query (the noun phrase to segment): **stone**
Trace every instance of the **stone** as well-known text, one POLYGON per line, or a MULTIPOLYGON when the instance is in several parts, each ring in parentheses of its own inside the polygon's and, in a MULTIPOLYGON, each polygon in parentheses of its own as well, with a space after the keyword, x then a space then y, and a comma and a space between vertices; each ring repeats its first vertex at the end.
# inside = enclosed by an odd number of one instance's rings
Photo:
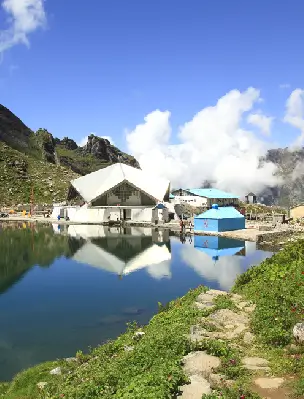
POLYGON ((256 306, 255 304, 248 306, 247 306, 242 309, 248 313, 251 313, 255 310, 256 306))
POLYGON ((248 345, 252 343, 253 342, 255 337, 254 336, 253 334, 247 331, 248 332, 245 332, 243 339, 244 343, 248 345))
POLYGON ((209 382, 204 378, 200 375, 192 375, 190 378, 190 384, 180 387, 182 394, 180 397, 182 399, 201 399, 203 394, 210 394, 211 392, 211 387, 209 382))
POLYGON ((213 308, 216 306, 211 302, 201 303, 199 302, 195 302, 195 305, 198 309, 203 310, 208 310, 213 308))
POLYGON ((77 362, 77 358, 75 357, 68 357, 70 358, 65 358, 65 361, 68 362, 77 362))
POLYGON ((238 294, 233 294, 231 298, 233 300, 231 301, 237 302, 241 300, 242 298, 242 296, 238 294))
POLYGON ((297 342, 302 343, 304 343, 304 323, 298 323, 294 326, 293 331, 293 335, 297 342))
POLYGON ((222 387, 225 385, 226 377, 227 376, 219 374, 211 373, 208 378, 211 388, 214 389, 222 387))
POLYGON ((263 389, 277 389, 284 383, 284 379, 282 378, 258 378, 254 381, 256 385, 263 389))
POLYGON ((244 314, 234 312, 229 309, 221 309, 208 316, 208 318, 214 321, 223 325, 227 325, 231 324, 235 325, 240 324, 247 324, 249 321, 248 316, 244 314))
POLYGON ((40 382, 38 383, 37 384, 38 389, 42 390, 43 389, 49 384, 46 382, 40 382))
POLYGON ((130 346, 126 345, 124 346, 124 350, 130 352, 128 351, 133 351, 134 350, 134 346, 130 346))
POLYGON ((244 301, 240 302, 236 305, 239 309, 242 309, 249 306, 250 304, 248 302, 244 301))
POLYGON ((138 339, 142 338, 145 334, 144 332, 140 331, 139 331, 134 334, 133 339, 138 339))
POLYGON ((50 374, 55 375, 60 375, 62 374, 61 369, 60 367, 58 367, 54 368, 54 369, 50 371, 50 374))
POLYGON ((269 361, 263 358, 255 357, 245 357, 242 359, 242 363, 245 365, 258 366, 268 366, 269 362, 269 361))
POLYGON ((203 351, 196 351, 189 354, 182 359, 184 364, 183 369, 185 373, 189 376, 194 375, 201 375, 207 377, 222 364, 219 358, 214 356, 210 355, 203 351))

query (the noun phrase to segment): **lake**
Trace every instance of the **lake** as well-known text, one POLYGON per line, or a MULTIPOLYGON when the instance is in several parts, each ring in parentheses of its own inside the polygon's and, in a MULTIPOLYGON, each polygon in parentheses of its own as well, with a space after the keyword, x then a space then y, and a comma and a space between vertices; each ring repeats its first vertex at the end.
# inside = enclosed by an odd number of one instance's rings
POLYGON ((190 237, 182 238, 174 236, 167 230, 131 227, 124 229, 90 225, 65 226, 1 222, 0 227, 0 381, 9 380, 20 370, 47 360, 74 356, 77 350, 86 351, 89 346, 95 346, 122 333, 127 322, 135 320, 141 324, 147 323, 157 311, 159 301, 163 304, 184 294, 190 289, 202 284, 215 289, 230 290, 236 277, 251 266, 258 264, 273 253, 256 250, 256 243, 213 237, 190 237))

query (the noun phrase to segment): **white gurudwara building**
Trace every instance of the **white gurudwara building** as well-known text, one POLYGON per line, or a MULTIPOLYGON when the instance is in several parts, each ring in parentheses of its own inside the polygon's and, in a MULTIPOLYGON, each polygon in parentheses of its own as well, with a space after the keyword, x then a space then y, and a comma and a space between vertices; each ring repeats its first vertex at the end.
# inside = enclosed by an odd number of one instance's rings
POLYGON ((169 206, 170 182, 165 179, 159 178, 152 174, 149 174, 141 170, 121 163, 117 163, 71 181, 71 187, 68 200, 74 197, 81 198, 82 204, 77 206, 70 206, 54 205, 52 216, 54 218, 60 217, 64 218, 68 217, 72 222, 91 223, 100 223, 112 221, 127 221, 156 223, 169 220, 169 206))

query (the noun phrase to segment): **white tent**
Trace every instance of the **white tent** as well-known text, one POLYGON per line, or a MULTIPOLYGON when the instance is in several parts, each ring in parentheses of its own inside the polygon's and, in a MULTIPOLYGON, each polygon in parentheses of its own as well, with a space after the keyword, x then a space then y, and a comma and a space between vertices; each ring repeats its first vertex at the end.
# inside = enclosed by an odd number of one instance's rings
POLYGON ((159 178, 154 175, 148 174, 142 170, 123 164, 117 163, 105 168, 81 177, 70 182, 72 185, 86 202, 91 202, 98 198, 102 195, 120 184, 121 182, 126 181, 157 201, 162 201, 168 189, 170 183, 168 180, 159 178))

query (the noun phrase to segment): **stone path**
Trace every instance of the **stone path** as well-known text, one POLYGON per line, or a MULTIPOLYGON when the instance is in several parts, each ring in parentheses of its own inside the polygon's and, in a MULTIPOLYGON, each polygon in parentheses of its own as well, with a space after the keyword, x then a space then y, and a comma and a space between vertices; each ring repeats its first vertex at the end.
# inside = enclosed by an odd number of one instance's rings
MULTIPOLYGON (((233 301, 237 310, 233 311, 229 309, 225 309, 215 310, 214 299, 221 295, 229 295, 226 291, 210 290, 205 293, 199 295, 195 303, 196 307, 202 310, 214 310, 210 315, 201 319, 201 323, 191 326, 189 338, 190 342, 198 342, 204 340, 213 339, 231 342, 231 346, 239 347, 244 352, 248 351, 253 344, 255 337, 250 331, 249 325, 250 317, 250 313, 254 310, 255 306, 245 300, 239 295, 234 294, 228 297, 233 301)), ((181 399, 201 399, 203 394, 210 394, 214 389, 232 386, 234 382, 233 380, 228 380, 226 376, 216 372, 221 367, 221 361, 218 357, 209 355, 204 351, 196 351, 189 354, 183 358, 183 369, 185 373, 190 379, 190 383, 181 387, 181 399)), ((243 367, 253 374, 252 386, 254 391, 260 394, 262 398, 277 399, 287 398, 287 393, 282 387, 285 381, 283 377, 272 377, 268 360, 263 358, 244 356, 241 360, 243 367), (255 372, 258 372, 258 376, 254 377, 255 372)))

